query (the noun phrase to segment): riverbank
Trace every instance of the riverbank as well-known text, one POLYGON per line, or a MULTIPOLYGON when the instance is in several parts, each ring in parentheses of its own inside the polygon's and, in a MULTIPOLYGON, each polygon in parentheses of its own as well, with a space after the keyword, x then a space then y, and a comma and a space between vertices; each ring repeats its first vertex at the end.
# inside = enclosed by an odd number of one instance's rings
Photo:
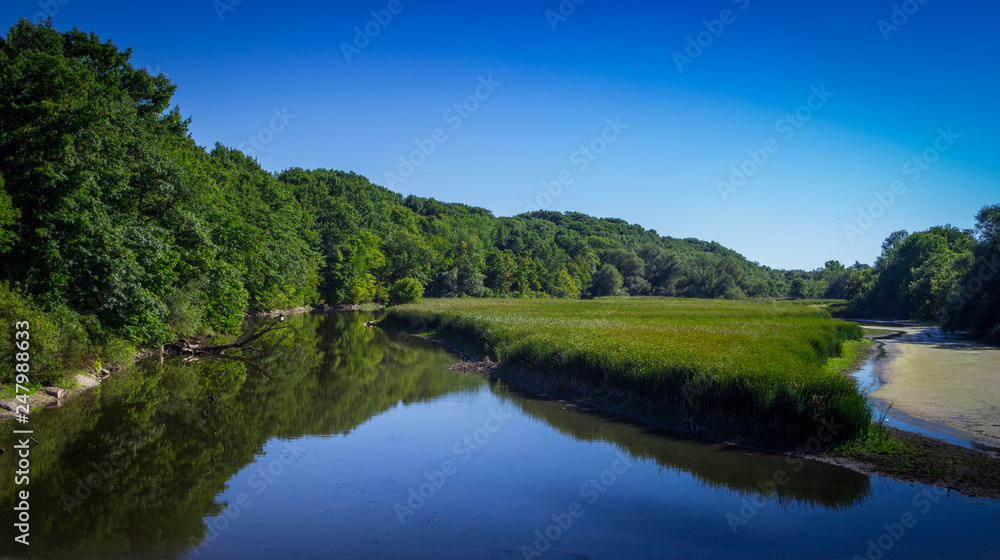
MULTIPOLYGON (((798 441, 775 437, 735 424, 701 422, 679 410, 665 409, 643 395, 599 385, 569 376, 553 376, 492 358, 497 351, 481 331, 468 330, 464 332, 423 330, 422 336, 436 341, 461 354, 467 360, 449 369, 503 380, 530 392, 555 396, 585 410, 594 410, 644 423, 677 437, 692 437, 750 449, 780 453, 831 463, 863 473, 888 477, 899 481, 924 483, 975 497, 1000 500, 1000 456, 951 444, 933 438, 876 425, 865 436, 834 444, 828 434, 818 430, 814 437, 798 441)), ((870 333, 867 338, 876 340, 866 343, 855 343, 845 358, 830 360, 829 367, 846 376, 877 355, 885 335, 870 333)), ((383 323, 383 328, 406 327, 391 320, 383 323)), ((829 426, 835 431, 840 423, 832 420, 829 426)), ((417 323, 426 329, 430 321, 417 323)))
MULTIPOLYGON (((154 347, 137 350, 127 362, 103 363, 97 367, 67 375, 63 383, 47 387, 40 387, 27 395, 25 403, 13 398, 0 398, 0 422, 5 422, 16 417, 17 407, 27 404, 30 410, 46 407, 60 406, 77 396, 97 386, 137 361, 157 355, 163 356, 163 347, 154 347)), ((381 309, 385 306, 377 304, 336 304, 338 305, 306 306, 283 310, 271 310, 249 313, 245 319, 255 319, 306 313, 321 313, 335 311, 356 311, 381 309)), ((218 332, 207 337, 210 338, 220 336, 218 332)))

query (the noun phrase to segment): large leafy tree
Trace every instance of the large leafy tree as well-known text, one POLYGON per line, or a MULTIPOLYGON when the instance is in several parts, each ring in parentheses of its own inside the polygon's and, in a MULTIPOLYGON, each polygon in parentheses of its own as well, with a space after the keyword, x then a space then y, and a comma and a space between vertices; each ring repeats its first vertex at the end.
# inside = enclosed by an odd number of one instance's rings
POLYGON ((1000 204, 983 207, 976 215, 976 243, 974 251, 974 259, 960 279, 957 290, 952 294, 940 315, 942 326, 949 330, 967 331, 977 336, 986 336, 1000 341, 1000 204))
POLYGON ((13 207, 21 214, 11 231, 20 241, 5 256, 0 272, 48 305, 63 304, 97 315, 102 325, 113 333, 135 340, 161 340, 169 334, 160 319, 166 311, 161 300, 170 290, 176 278, 177 255, 172 252, 172 235, 156 220, 165 207, 178 197, 175 167, 165 153, 170 135, 185 129, 176 112, 166 112, 174 87, 162 76, 153 76, 128 64, 131 50, 120 51, 114 44, 77 30, 58 34, 48 22, 36 26, 23 19, 11 29, 2 45, 0 96, 0 166, 13 207))

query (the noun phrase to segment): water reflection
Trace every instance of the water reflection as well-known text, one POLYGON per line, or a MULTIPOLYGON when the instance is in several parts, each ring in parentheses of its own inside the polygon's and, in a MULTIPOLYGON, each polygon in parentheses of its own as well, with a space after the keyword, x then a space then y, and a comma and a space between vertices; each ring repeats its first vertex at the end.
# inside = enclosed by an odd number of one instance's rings
MULTIPOLYGON (((291 440, 311 436, 352 435, 316 451, 303 484, 338 500, 334 515, 351 517, 352 528, 390 524, 384 537, 395 546, 407 545, 413 535, 400 531, 394 515, 368 511, 378 494, 394 501, 408 494, 394 473, 409 471, 417 455, 403 450, 435 448, 433 431, 461 419, 454 407, 481 407, 483 395, 511 403, 525 415, 581 442, 609 443, 639 462, 656 464, 661 470, 690 474, 700 485, 718 490, 715 497, 695 506, 715 507, 737 495, 754 497, 782 507, 805 505, 828 511, 851 509, 873 494, 869 477, 823 464, 790 462, 785 457, 668 438, 649 429, 579 412, 557 401, 532 398, 474 376, 458 375, 443 369, 457 358, 433 343, 363 327, 370 314, 334 313, 291 317, 288 327, 255 342, 258 351, 248 356, 143 362, 60 408, 37 412, 29 424, 40 443, 31 448, 31 546, 26 550, 8 538, 0 542, 0 556, 109 557, 133 556, 176 557, 198 550, 209 535, 208 522, 220 516, 233 489, 246 487, 247 468, 267 453, 271 463, 282 446, 275 439, 291 440), (359 461, 336 475, 321 469, 340 446, 353 450, 342 457, 359 461), (394 420, 367 434, 357 428, 393 409, 394 420), (372 494, 343 497, 337 484, 351 482, 372 494), (771 484, 779 471, 787 473, 787 483, 771 484), (377 478, 356 474, 367 469, 383 473, 377 478), (398 404, 429 403, 400 410, 398 404), (409 433, 410 440, 399 440, 399 433, 409 433), (373 447, 387 454, 372 456, 373 447)), ((504 508, 521 508, 509 495, 548 486, 547 474, 506 477, 526 457, 545 457, 544 438, 524 432, 508 449, 499 441, 465 467, 467 491, 504 508)), ((282 491, 268 493, 249 515, 266 517, 267 503, 303 509, 302 516, 285 519, 293 531, 322 505, 304 506, 310 490, 291 489, 291 480, 283 480, 282 491)), ((10 512, 14 504, 13 454, 0 455, 0 509, 10 512)), ((202 549, 214 554, 231 554, 234 540, 202 549)), ((14 424, 0 425, 0 438, 12 442, 14 424)), ((464 501, 455 501, 450 513, 471 515, 464 501)), ((309 536, 320 551, 326 544, 322 533, 309 536)), ((450 504, 442 492, 433 507, 450 504)))
POLYGON ((583 413, 573 405, 563 401, 537 397, 512 390, 501 384, 493 384, 494 392, 530 416, 543 421, 557 430, 580 441, 609 443, 633 459, 650 461, 672 472, 689 473, 704 486, 770 503, 778 507, 802 505, 846 511, 865 502, 872 494, 871 477, 849 470, 814 461, 805 461, 795 457, 759 452, 723 445, 666 437, 656 429, 610 418, 597 412, 583 413))
MULTIPOLYGON (((269 439, 345 433, 398 404, 429 400, 446 393, 471 389, 483 383, 477 379, 442 375, 442 368, 455 359, 421 339, 395 337, 363 325, 365 314, 333 313, 290 318, 288 327, 254 343, 260 350, 249 357, 206 358, 196 362, 148 360, 106 382, 103 386, 56 409, 39 411, 31 417, 30 426, 39 442, 31 450, 31 555, 50 554, 73 557, 145 554, 176 556, 205 536, 204 517, 218 514, 223 506, 214 500, 234 474, 255 460, 269 439)), ((11 511, 15 491, 13 454, 0 455, 0 509, 11 511)), ((25 553, 24 547, 3 538, 0 555, 25 553)), ((12 430, 22 426, 0 425, 0 439, 13 442, 12 430)))

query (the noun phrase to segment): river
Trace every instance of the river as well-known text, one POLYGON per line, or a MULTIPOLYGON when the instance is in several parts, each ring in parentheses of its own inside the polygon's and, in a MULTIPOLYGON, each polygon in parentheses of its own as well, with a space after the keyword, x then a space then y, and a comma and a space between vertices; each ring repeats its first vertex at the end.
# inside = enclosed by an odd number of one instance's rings
POLYGON ((327 313, 289 317, 289 327, 260 340, 259 352, 247 359, 147 360, 61 407, 37 411, 31 416, 30 485, 14 486, 13 423, 0 426, 0 439, 8 451, 0 457, 0 507, 4 517, 0 556, 60 558, 580 558, 997 558, 1000 502, 974 499, 930 487, 895 482, 812 461, 669 437, 649 428, 586 411, 548 396, 525 394, 504 384, 445 370, 459 358, 431 342, 363 327, 371 313, 327 313), (29 546, 13 542, 17 490, 30 489, 29 546))

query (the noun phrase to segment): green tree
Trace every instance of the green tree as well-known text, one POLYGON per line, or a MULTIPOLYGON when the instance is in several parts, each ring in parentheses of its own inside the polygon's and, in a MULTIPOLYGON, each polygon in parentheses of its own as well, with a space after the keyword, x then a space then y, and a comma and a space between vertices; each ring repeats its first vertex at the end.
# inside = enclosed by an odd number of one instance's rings
POLYGON ((18 238, 12 227, 20 217, 20 211, 16 208, 14 208, 12 200, 5 190, 3 175, 0 173, 0 254, 2 254, 11 248, 18 238))
POLYGON ((484 266, 484 286, 492 291, 495 296, 500 297, 505 297, 510 294, 514 282, 517 266, 515 261, 510 252, 493 249, 486 256, 484 266))
POLYGON ((946 225, 911 234, 901 231, 892 233, 882 245, 883 250, 871 272, 855 272, 851 278, 849 292, 856 294, 851 304, 850 313, 858 316, 926 320, 934 319, 940 312, 949 296, 957 290, 960 281, 970 265, 974 243, 973 232, 946 225))
POLYGON ((609 264, 604 264, 593 276, 592 281, 591 294, 595 297, 625 295, 623 288, 623 278, 619 271, 613 266, 609 264))
POLYGON ((388 301, 389 305, 399 305, 409 303, 420 303, 423 292, 423 286, 416 280, 412 278, 403 278, 392 284, 388 290, 388 301))
POLYGON ((965 331, 977 336, 986 336, 996 341, 1000 339, 1000 205, 984 206, 976 215, 975 234, 975 243, 973 258, 959 280, 956 288, 946 302, 938 318, 943 328, 952 331, 965 331))
POLYGON ((806 299, 812 297, 812 293, 809 285, 803 277, 795 277, 789 286, 788 297, 792 299, 806 299))

